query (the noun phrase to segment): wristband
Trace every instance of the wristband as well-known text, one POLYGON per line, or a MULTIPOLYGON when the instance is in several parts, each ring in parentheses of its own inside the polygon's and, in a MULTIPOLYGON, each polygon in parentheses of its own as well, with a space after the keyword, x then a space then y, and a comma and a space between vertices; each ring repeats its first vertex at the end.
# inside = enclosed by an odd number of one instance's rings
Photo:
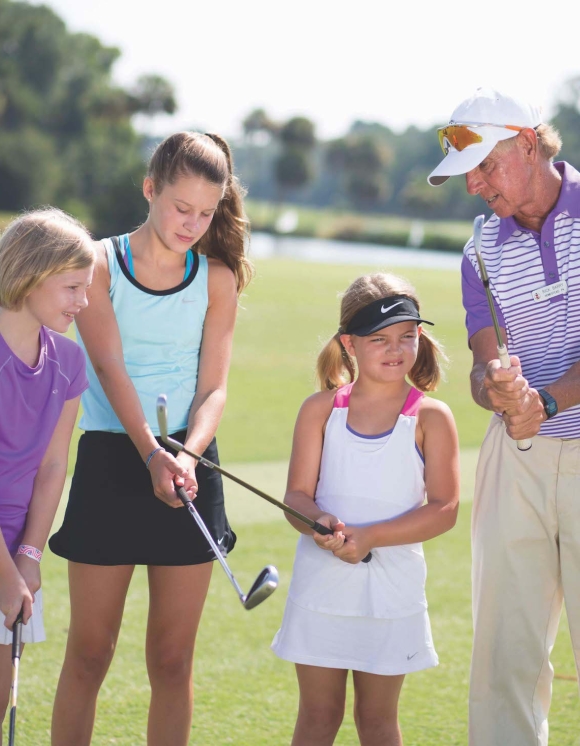
POLYGON ((146 468, 149 469, 149 465, 152 459, 156 453, 160 451, 165 450, 163 447, 156 447, 147 457, 145 463, 146 468))
POLYGON ((42 551, 36 548, 29 545, 19 545, 16 555, 24 555, 40 563, 42 556, 42 551))

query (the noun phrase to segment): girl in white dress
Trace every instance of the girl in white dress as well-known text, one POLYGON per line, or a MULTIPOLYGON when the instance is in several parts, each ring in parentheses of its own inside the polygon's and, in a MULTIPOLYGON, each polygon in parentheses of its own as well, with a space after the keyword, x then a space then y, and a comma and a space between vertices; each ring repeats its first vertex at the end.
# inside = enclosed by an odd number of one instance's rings
POLYGON ((287 518, 300 533, 284 619, 271 647, 278 656, 295 663, 300 691, 300 704, 292 746, 324 746, 332 744, 343 719, 348 671, 352 669, 355 694, 354 717, 362 746, 401 746, 402 740, 397 717, 398 700, 405 674, 434 666, 439 662, 432 641, 425 594, 426 569, 421 542, 452 529, 457 516, 459 488, 458 442, 453 416, 445 404, 422 394, 435 389, 440 377, 438 344, 423 331, 418 302, 414 289, 401 279, 384 273, 360 277, 347 289, 342 301, 340 327, 319 356, 318 371, 322 391, 305 400, 296 423, 285 502, 333 531, 333 535, 321 536, 291 517, 287 518))

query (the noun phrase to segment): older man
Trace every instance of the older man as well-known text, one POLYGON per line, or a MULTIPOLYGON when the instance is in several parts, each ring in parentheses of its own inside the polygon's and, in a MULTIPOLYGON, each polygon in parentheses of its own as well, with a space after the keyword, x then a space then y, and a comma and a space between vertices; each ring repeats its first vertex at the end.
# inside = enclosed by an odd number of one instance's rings
POLYGON ((566 162, 552 163, 562 144, 557 132, 542 120, 539 109, 490 89, 478 89, 475 95, 460 104, 438 134, 446 156, 428 179, 436 187, 452 176, 465 174, 467 192, 481 197, 493 213, 483 229, 482 249, 501 331, 512 355, 510 369, 503 370, 498 359, 497 342, 471 239, 466 246, 462 270, 463 294, 469 342, 473 355, 471 378, 472 396, 478 405, 494 413, 482 447, 477 472, 472 525, 474 641, 470 690, 470 745, 475 746, 543 746, 548 743, 548 717, 553 671, 548 658, 555 640, 563 599, 566 604, 577 668, 580 663, 580 174, 566 162), (532 438, 531 450, 518 451, 516 441, 532 438))

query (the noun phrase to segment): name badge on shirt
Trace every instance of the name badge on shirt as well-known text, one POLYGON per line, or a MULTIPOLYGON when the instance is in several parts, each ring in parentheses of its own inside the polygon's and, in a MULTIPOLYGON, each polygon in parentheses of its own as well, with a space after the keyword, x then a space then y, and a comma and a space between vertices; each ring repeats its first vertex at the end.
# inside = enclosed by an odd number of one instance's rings
POLYGON ((537 302, 541 301, 560 295, 567 293, 567 283, 564 279, 555 283, 537 289, 532 292, 533 299, 537 302))

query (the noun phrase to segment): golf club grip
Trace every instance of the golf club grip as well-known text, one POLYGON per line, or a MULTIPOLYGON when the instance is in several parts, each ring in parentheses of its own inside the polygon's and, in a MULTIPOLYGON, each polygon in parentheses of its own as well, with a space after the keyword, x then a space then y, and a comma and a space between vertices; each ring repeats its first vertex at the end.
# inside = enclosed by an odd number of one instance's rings
MULTIPOLYGON (((315 520, 311 526, 313 530, 322 535, 329 535, 333 534, 333 530, 321 524, 316 521, 315 520)), ((361 560, 364 564, 370 562, 372 558, 372 553, 370 552, 361 560)))
POLYGON ((498 354, 501 366, 504 369, 509 369, 511 366, 511 362, 509 353, 505 344, 497 347, 498 354))
POLYGON ((23 622, 23 610, 21 609, 13 625, 12 658, 20 658, 21 652, 22 626, 23 622))
MULTIPOLYGON (((511 366, 511 362, 509 353, 505 344, 497 347, 500 362, 503 369, 509 369, 511 366)), ((518 450, 523 451, 528 451, 532 447, 532 443, 531 439, 526 439, 524 440, 517 440, 517 446, 518 450)))

